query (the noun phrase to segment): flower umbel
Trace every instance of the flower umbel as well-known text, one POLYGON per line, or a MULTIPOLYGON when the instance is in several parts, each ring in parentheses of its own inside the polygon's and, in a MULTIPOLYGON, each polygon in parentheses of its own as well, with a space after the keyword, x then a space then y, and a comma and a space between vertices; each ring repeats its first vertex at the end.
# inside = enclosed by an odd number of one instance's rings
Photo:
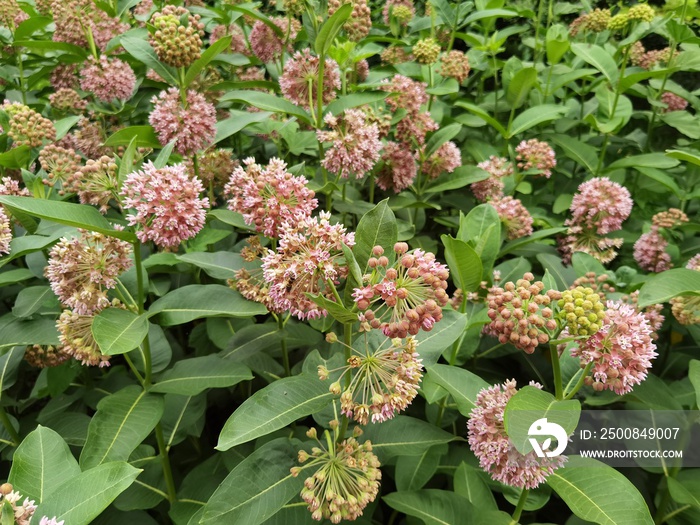
MULTIPOLYGON (((480 391, 477 396, 475 406, 467 423, 468 431, 468 439, 470 447, 479 460, 480 466, 495 480, 514 487, 530 489, 535 488, 545 481, 546 477, 565 463, 567 458, 563 456, 539 458, 533 450, 524 455, 517 450, 506 433, 504 426, 504 414, 507 403, 517 391, 516 380, 510 380, 501 385, 495 385, 480 391)), ((530 385, 542 389, 541 385, 534 383, 530 385)))
POLYGON ((361 313, 359 317, 363 330, 380 329, 386 336, 403 338, 409 335, 416 335, 421 330, 430 331, 435 323, 442 319, 442 308, 449 300, 446 290, 449 271, 446 265, 436 262, 434 254, 417 249, 409 254, 407 243, 400 242, 395 244, 394 249, 396 260, 392 265, 384 254, 381 246, 373 247, 373 254, 368 263, 373 273, 363 276, 363 287, 355 288, 352 295, 361 313))
MULTIPOLYGON (((308 48, 295 53, 291 59, 286 62, 283 73, 279 80, 280 87, 283 94, 290 101, 309 110, 311 103, 315 108, 318 101, 318 82, 320 71, 319 66, 320 62, 319 57, 312 55, 308 48)), ((337 63, 331 59, 325 59, 322 86, 322 97, 324 105, 332 101, 336 96, 336 91, 341 88, 340 73, 337 63)))
POLYGON ((164 248, 176 248, 182 241, 195 236, 204 226, 206 214, 205 209, 209 208, 209 198, 200 198, 200 194, 205 190, 197 177, 189 178, 184 163, 157 169, 150 161, 143 165, 143 171, 134 172, 127 176, 121 191, 124 209, 132 208, 137 212, 126 215, 130 225, 139 225, 140 229, 135 233, 142 242, 152 241, 164 248))
MULTIPOLYGON (((330 385, 330 391, 337 394, 342 391, 340 399, 342 414, 365 426, 371 419, 372 423, 382 422, 393 418, 397 413, 406 409, 417 395, 418 386, 422 377, 423 366, 416 349, 418 344, 412 336, 404 340, 397 338, 392 339, 386 338, 378 345, 365 333, 364 340, 356 343, 364 347, 361 351, 352 347, 353 354, 347 361, 347 365, 340 369, 344 371, 337 380, 330 385), (342 381, 347 373, 351 378, 348 387, 341 387, 342 381)), ((318 374, 323 379, 327 378, 330 371, 320 365, 318 374)))
POLYGON ((316 467, 314 474, 306 479, 300 496, 307 504, 313 520, 320 521, 325 518, 336 524, 344 520, 354 521, 361 516, 365 507, 377 497, 381 476, 380 465, 376 455, 372 453, 372 446, 370 440, 360 444, 356 439, 357 435, 346 439, 339 443, 334 443, 329 432, 325 430, 327 447, 316 438, 316 431, 312 428, 306 435, 316 439, 318 446, 313 448, 310 454, 302 450, 299 454, 299 463, 309 463, 302 467, 292 467, 291 472, 296 478, 303 469, 316 467))

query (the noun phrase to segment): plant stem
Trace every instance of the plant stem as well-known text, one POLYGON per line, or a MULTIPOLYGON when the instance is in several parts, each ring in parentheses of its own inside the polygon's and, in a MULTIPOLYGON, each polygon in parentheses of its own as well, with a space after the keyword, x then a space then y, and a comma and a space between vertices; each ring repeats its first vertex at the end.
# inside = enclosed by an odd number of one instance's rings
POLYGON ((589 362, 583 370, 583 372, 574 387, 572 391, 565 395, 564 399, 567 400, 572 399, 573 397, 582 387, 584 385, 585 379, 588 375, 593 365, 593 362, 589 362))
POLYGON ((552 364, 553 375, 555 390, 555 396, 558 401, 564 399, 563 392, 561 369, 560 364, 559 357, 556 345, 550 344, 550 352, 552 364))
POLYGON ((518 522, 520 518, 529 493, 529 489, 523 489, 522 491, 516 507, 512 515, 512 519, 516 522, 518 522))
POLYGON ((12 424, 10 419, 5 410, 4 407, 0 406, 0 421, 10 436, 13 441, 14 446, 18 446, 22 441, 20 436, 17 431, 12 424))
MULTIPOLYGON (((344 323, 344 355, 346 363, 352 356, 352 331, 353 323, 344 323)), ((344 414, 337 440, 338 444, 343 441, 349 424, 349 418, 344 414)), ((350 386, 352 378, 350 374, 345 374, 345 387, 346 391, 350 386)))
POLYGON ((659 524, 660 524, 664 523, 668 521, 672 518, 681 513, 691 508, 691 505, 687 504, 680 507, 669 513, 660 519, 659 524))
POLYGON ((172 473, 172 471, 168 455, 168 450, 164 440, 162 426, 159 422, 155 428, 156 438, 161 457, 164 475, 167 487, 168 499, 171 503, 177 500, 176 489, 172 473))
POLYGON ((281 347, 282 351, 283 361, 285 372, 286 377, 291 376, 291 372, 287 345, 286 336, 284 332, 284 321, 281 315, 277 317, 278 325, 278 329, 281 334, 281 347))

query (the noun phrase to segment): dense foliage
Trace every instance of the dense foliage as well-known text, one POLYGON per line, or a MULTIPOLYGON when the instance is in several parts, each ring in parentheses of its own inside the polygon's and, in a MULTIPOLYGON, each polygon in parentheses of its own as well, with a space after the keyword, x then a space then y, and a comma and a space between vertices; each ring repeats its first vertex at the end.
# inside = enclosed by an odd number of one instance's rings
POLYGON ((674 462, 620 470, 582 456, 538 457, 516 416, 521 410, 556 422, 571 435, 583 410, 697 410, 700 399, 700 225, 700 123, 696 79, 700 67, 695 0, 605 8, 587 2, 403 0, 281 0, 262 4, 195 0, 178 5, 149 0, 0 0, 0 373, 1 524, 112 524, 243 525, 355 521, 359 523, 684 525, 700 523, 700 471, 674 462))

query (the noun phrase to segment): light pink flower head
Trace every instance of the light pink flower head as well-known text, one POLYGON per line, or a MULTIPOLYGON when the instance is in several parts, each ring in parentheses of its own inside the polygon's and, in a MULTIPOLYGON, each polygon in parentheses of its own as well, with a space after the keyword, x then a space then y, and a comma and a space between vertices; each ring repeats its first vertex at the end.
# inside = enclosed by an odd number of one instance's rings
POLYGON ((263 258, 262 266, 265 279, 269 284, 269 295, 274 306, 273 311, 280 312, 288 311, 300 319, 311 319, 326 316, 328 312, 308 298, 305 293, 320 294, 331 300, 335 300, 327 281, 337 284, 348 274, 348 265, 340 261, 343 257, 342 244, 351 247, 355 244, 354 233, 346 233, 345 227, 340 224, 329 224, 330 213, 322 211, 318 217, 311 217, 283 225, 277 252, 269 251, 263 258))
POLYGON ((115 58, 109 58, 102 54, 98 60, 91 56, 86 66, 82 68, 80 76, 80 86, 82 90, 93 93, 96 98, 104 102, 110 102, 114 100, 126 101, 132 97, 136 81, 135 73, 126 62, 115 58))
POLYGON ((238 25, 234 24, 228 25, 222 24, 217 26, 212 30, 210 38, 210 45, 227 35, 231 35, 232 39, 230 48, 231 52, 250 56, 251 52, 246 43, 245 36, 242 29, 238 25))
POLYGON ((606 177, 592 179, 581 184, 578 189, 578 193, 574 195, 570 209, 572 213, 571 223, 595 230, 597 234, 603 235, 621 229, 623 221, 628 218, 632 210, 633 202, 629 192, 626 188, 606 177))
POLYGON ((63 238, 51 249, 45 274, 54 292, 63 304, 81 315, 89 315, 110 305, 110 301, 107 297, 107 290, 115 288, 118 276, 133 265, 130 257, 132 250, 130 243, 102 234, 79 229, 80 236, 71 239, 63 238))
MULTIPOLYGON (((295 53, 291 59, 286 62, 282 76, 278 79, 282 93, 287 99, 300 106, 309 109, 310 103, 316 107, 318 99, 319 58, 311 54, 309 48, 295 53)), ((339 67, 333 59, 325 59, 323 78, 323 91, 322 96, 324 106, 336 98, 337 90, 341 88, 339 67)))
POLYGON ((507 237, 511 240, 527 236, 532 234, 532 230, 533 219, 529 212, 519 199, 508 196, 493 199, 489 202, 496 210, 502 222, 506 227, 507 237))
POLYGON ((320 141, 332 143, 331 147, 326 151, 322 166, 334 174, 339 174, 346 178, 352 173, 357 179, 363 178, 374 166, 379 158, 382 144, 379 138, 379 130, 376 123, 368 123, 365 113, 358 109, 348 109, 341 116, 337 117, 327 114, 323 121, 331 128, 331 131, 317 131, 317 136, 320 141))
POLYGON ((669 243, 660 232, 658 226, 652 225, 651 230, 641 235, 634 245, 634 259, 641 268, 647 271, 658 273, 672 268, 671 257, 665 250, 669 243))
POLYGON ((182 104, 179 89, 172 87, 150 100, 155 106, 149 117, 149 122, 157 132, 159 140, 163 146, 175 139, 175 150, 182 155, 191 155, 209 146, 213 142, 216 132, 216 110, 213 104, 207 102, 204 96, 193 90, 188 90, 185 105, 182 104))
POLYGON ((539 170, 541 175, 548 179, 551 175, 551 169, 556 166, 555 152, 548 143, 540 141, 536 139, 532 139, 527 141, 522 141, 516 148, 518 167, 523 170, 528 170, 532 169, 539 170))
POLYGON ((48 518, 47 516, 43 516, 40 521, 39 525, 64 525, 64 520, 57 521, 57 517, 48 518))
POLYGON ((312 211, 317 207, 318 201, 314 197, 314 192, 307 187, 308 182, 305 177, 293 175, 287 171, 285 162, 273 157, 266 167, 256 164, 254 158, 250 157, 243 161, 245 168, 239 166, 235 168, 225 189, 225 193, 232 196, 227 205, 229 209, 242 214, 247 224, 254 224, 256 229, 268 237, 276 238, 280 236, 285 223, 294 224, 310 216, 312 211))
POLYGON ((396 75, 389 81, 383 81, 379 88, 390 93, 386 100, 386 104, 392 112, 400 109, 404 109, 410 114, 419 113, 422 105, 428 103, 428 96, 426 90, 427 84, 423 82, 419 82, 402 75, 396 75))
MULTIPOLYGON (((535 488, 545 481, 547 476, 567 462, 566 456, 559 456, 551 458, 539 458, 534 451, 523 454, 518 451, 506 433, 504 425, 504 414, 507 403, 517 391, 516 380, 510 380, 501 385, 495 385, 481 390, 477 395, 475 406, 467 423, 469 446, 479 460, 479 465, 495 480, 514 487, 530 489, 535 488)), ((541 389, 541 385, 534 383, 529 384, 541 389)))
POLYGON ((376 180, 377 186, 386 191, 390 189, 397 193, 409 187, 415 179, 417 174, 417 168, 412 151, 406 145, 390 141, 386 143, 381 159, 384 163, 383 168, 378 172, 376 180))
POLYGON ((599 331, 587 339, 580 341, 578 346, 572 350, 571 355, 580 358, 582 367, 593 362, 592 375, 586 378, 586 382, 598 391, 609 389, 620 395, 626 394, 643 381, 652 365, 651 361, 657 356, 656 347, 652 339, 652 330, 646 317, 632 306, 618 301, 608 301, 605 320, 599 331))
POLYGON ((10 221, 2 206, 0 206, 0 254, 10 254, 10 242, 12 239, 12 231, 10 227, 10 221))
POLYGON ((461 152, 454 142, 448 141, 440 146, 432 155, 425 160, 421 167, 421 171, 433 179, 438 177, 442 172, 452 173, 458 167, 462 165, 461 152))
POLYGON ((18 181, 13 179, 10 177, 2 177, 0 180, 0 195, 17 196, 32 196, 27 188, 21 188, 18 181))
POLYGON ((280 56, 285 49, 291 50, 290 43, 294 41, 298 32, 301 28, 301 24, 295 18, 289 19, 282 17, 272 17, 271 20, 279 28, 284 36, 280 37, 269 27, 263 22, 259 20, 254 23, 249 36, 250 45, 253 52, 261 61, 265 63, 270 62, 280 56))
MULTIPOLYGON (((111 366, 109 360, 111 356, 103 354, 92 333, 92 324, 96 314, 82 314, 69 310, 63 310, 56 324, 59 335, 59 340, 63 347, 63 351, 80 361, 82 365, 105 367, 111 366)), ((109 306, 126 308, 115 299, 109 306)))
POLYGON ((126 216, 130 225, 139 225, 140 229, 135 233, 142 242, 152 241, 159 246, 172 249, 177 247, 182 241, 194 237, 204 226, 206 215, 205 209, 209 208, 209 198, 199 198, 204 189, 201 182, 197 177, 189 178, 184 163, 157 169, 150 161, 143 165, 143 171, 134 172, 127 176, 121 191, 124 209, 134 208, 135 212, 126 216))
POLYGON ((688 103, 685 99, 680 96, 670 92, 666 91, 661 96, 661 101, 668 106, 661 111, 665 113, 676 111, 681 111, 687 109, 688 103))
POLYGON ((480 162, 477 166, 490 174, 489 178, 471 184, 470 187, 477 200, 481 202, 485 202, 491 199, 503 196, 504 185, 503 178, 512 175, 513 168, 510 162, 506 159, 501 157, 491 156, 488 160, 480 162))

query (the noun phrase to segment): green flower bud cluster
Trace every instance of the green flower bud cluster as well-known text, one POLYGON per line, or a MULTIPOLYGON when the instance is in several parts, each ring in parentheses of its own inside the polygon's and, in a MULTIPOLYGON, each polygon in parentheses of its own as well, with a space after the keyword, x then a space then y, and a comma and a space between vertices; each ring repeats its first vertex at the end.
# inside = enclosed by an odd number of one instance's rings
POLYGON ((627 13, 628 20, 637 20, 651 22, 655 16, 655 12, 653 8, 647 4, 637 4, 629 9, 627 13))
POLYGON ((611 31, 622 30, 626 27, 629 21, 628 15, 626 13, 623 13, 612 16, 608 22, 608 27, 611 31))
POLYGON ((413 53, 416 61, 422 64, 431 64, 436 62, 439 56, 441 50, 440 46, 434 38, 426 38, 418 41, 413 48, 413 53))
POLYGON ((562 292, 562 297, 557 303, 560 309, 558 315, 563 324, 567 327, 569 334, 573 336, 585 335, 593 335, 599 330, 605 317, 605 306, 598 293, 589 287, 577 286, 576 288, 562 292))

